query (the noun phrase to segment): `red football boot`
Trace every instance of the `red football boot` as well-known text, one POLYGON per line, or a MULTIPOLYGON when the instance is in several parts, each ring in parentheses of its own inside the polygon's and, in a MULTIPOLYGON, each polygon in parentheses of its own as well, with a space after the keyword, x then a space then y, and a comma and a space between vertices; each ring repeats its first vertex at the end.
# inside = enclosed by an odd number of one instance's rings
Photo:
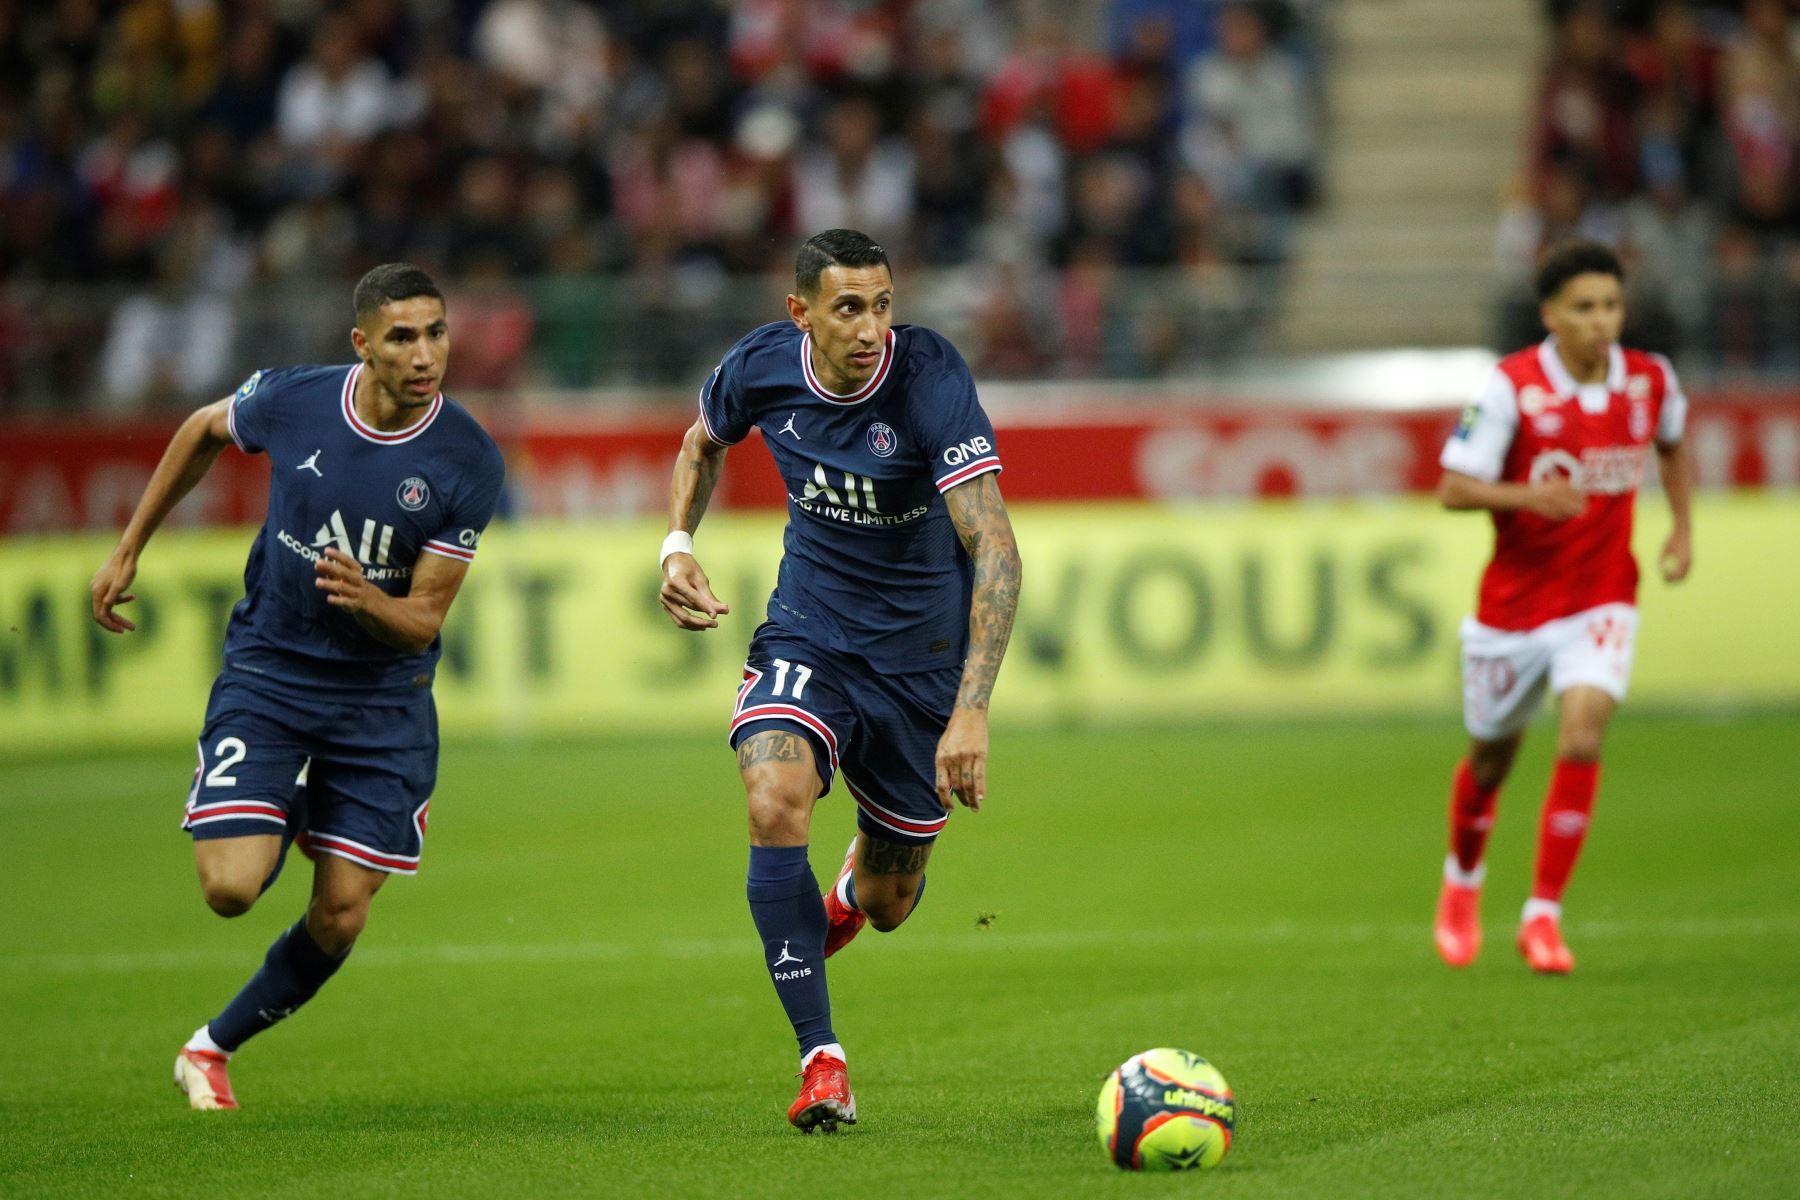
POLYGON ((1517 944, 1521 953, 1535 972, 1546 974, 1569 974, 1574 964, 1573 956, 1563 941, 1557 917, 1544 913, 1522 924, 1519 931, 1517 944))
POLYGON ((856 936, 866 923, 866 914, 843 903, 839 898, 839 887, 845 877, 853 871, 857 839, 853 838, 839 875, 823 898, 829 923, 824 946, 824 956, 829 958, 856 936))
POLYGON ((824 1052, 813 1055, 802 1073, 802 1086, 798 1097, 788 1111, 789 1121, 804 1133, 810 1133, 816 1128, 828 1133, 834 1132, 839 1124, 852 1125, 856 1123, 856 1103, 848 1082, 846 1065, 843 1060, 824 1052))
POLYGON ((174 1083, 187 1097, 191 1108, 198 1110, 228 1110, 238 1108, 227 1073, 227 1058, 223 1055, 204 1050, 196 1050, 183 1047, 174 1063, 174 1083))
POLYGON ((1434 930, 1435 943, 1441 958, 1451 967, 1460 968, 1467 966, 1474 960, 1480 948, 1482 935, 1479 919, 1480 887, 1464 887, 1445 880, 1441 888, 1434 930))

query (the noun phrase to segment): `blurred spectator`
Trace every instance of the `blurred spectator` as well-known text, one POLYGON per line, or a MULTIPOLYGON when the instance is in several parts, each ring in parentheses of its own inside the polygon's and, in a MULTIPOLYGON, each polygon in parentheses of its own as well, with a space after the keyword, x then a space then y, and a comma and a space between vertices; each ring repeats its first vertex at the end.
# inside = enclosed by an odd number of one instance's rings
POLYGON ((1620 60, 1620 47, 1604 4, 1595 2, 1576 5, 1560 20, 1553 59, 1540 90, 1532 135, 1532 167, 1534 183, 1541 193, 1555 172, 1574 170, 1586 188, 1603 201, 1616 202, 1628 195, 1638 182, 1633 113, 1635 87, 1620 60))
POLYGON ((1271 44, 1262 12, 1247 3, 1230 3, 1218 11, 1218 48, 1200 57, 1189 72, 1186 152, 1191 166, 1207 179, 1214 191, 1257 209, 1279 213, 1306 206, 1313 198, 1316 139, 1311 97, 1298 63, 1271 44))
POLYGON ((1199 278, 1218 305, 1266 294, 1250 265, 1280 256, 1276 231, 1311 188, 1314 80, 1288 51, 1304 46, 1310 0, 1262 0, 1267 22, 1208 0, 1023 0, 1012 6, 965 0, 666 0, 651 6, 582 0, 230 0, 0 0, 0 314, 0 388, 127 405, 204 399, 216 372, 344 353, 345 318, 331 297, 375 262, 406 259, 443 273, 474 329, 460 335, 465 386, 690 379, 742 325, 741 298, 778 300, 796 237, 829 225, 864 225, 886 242, 903 272, 935 267, 909 294, 909 318, 977 321, 995 372, 1131 374, 1181 369, 1256 322, 1189 318, 1199 278), (91 285, 57 306, 33 304, 21 288, 91 285), (1197 176, 1182 137, 1198 129, 1216 149, 1197 176), (1128 287, 1125 273, 1148 266, 1177 273, 1128 287), (668 337, 634 336, 644 319, 666 320, 668 337))
POLYGON ((1700 170, 1705 135, 1716 119, 1720 59, 1716 48, 1706 40, 1689 5, 1681 0, 1662 0, 1655 7, 1648 30, 1630 39, 1626 48, 1626 65, 1632 76, 1643 113, 1653 114, 1653 129, 1639 134, 1653 138, 1657 145, 1641 154, 1646 181, 1652 188, 1667 180, 1667 167, 1658 168, 1647 161, 1651 154, 1679 153, 1681 169, 1691 178, 1700 170))
POLYGON ((286 192, 298 196, 310 195, 333 187, 352 167, 364 144, 402 115, 397 110, 398 98, 384 64, 361 49, 353 20, 341 13, 329 12, 320 18, 307 57, 289 69, 282 81, 277 98, 276 128, 288 156, 286 192))
POLYGON ((1559 34, 1531 138, 1531 191, 1503 214, 1498 241, 1502 270, 1509 284, 1500 319, 1509 345, 1536 333, 1535 309, 1527 284, 1536 255, 1563 235, 1596 237, 1620 248, 1628 264, 1628 337, 1706 367, 1792 371, 1800 366, 1800 66, 1795 53, 1795 11, 1785 0, 1748 0, 1732 6, 1661 0, 1625 11, 1578 0, 1552 6, 1559 34))
POLYGON ((794 161, 793 182, 799 228, 811 231, 843 227, 862 229, 888 246, 891 256, 907 244, 913 203, 915 165, 912 151, 903 141, 883 135, 876 106, 863 96, 847 96, 834 104, 826 117, 824 139, 801 150, 794 161))
POLYGON ((233 293, 247 275, 247 260, 211 209, 194 209, 183 216, 180 228, 157 254, 154 286, 132 295, 114 309, 101 356, 100 371, 104 394, 111 407, 130 410, 148 404, 165 404, 189 395, 217 395, 230 388, 231 354, 234 332, 233 293))
POLYGON ((504 390, 516 386, 522 379, 525 352, 532 340, 534 320, 530 304, 512 283, 513 276, 504 257, 488 251, 473 258, 467 265, 457 289, 447 299, 446 309, 452 316, 455 375, 459 386, 469 390, 504 390))
POLYGON ((1107 38, 1113 57, 1127 63, 1159 62, 1175 77, 1184 76, 1193 62, 1216 45, 1214 0, 1114 0, 1107 14, 1107 38))

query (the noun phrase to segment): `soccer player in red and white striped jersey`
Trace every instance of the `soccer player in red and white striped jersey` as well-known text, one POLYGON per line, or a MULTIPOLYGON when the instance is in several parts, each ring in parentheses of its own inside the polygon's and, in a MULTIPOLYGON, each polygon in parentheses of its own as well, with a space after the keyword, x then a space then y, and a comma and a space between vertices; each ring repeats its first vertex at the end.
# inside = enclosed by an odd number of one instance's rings
POLYGON ((1495 552, 1481 580, 1477 611, 1461 627, 1465 717, 1472 745, 1455 771, 1450 812, 1450 845, 1434 930, 1438 953, 1453 967, 1471 963, 1480 946, 1479 893, 1485 874, 1483 855, 1498 796, 1528 725, 1549 690, 1559 698, 1557 755, 1543 809, 1532 889, 1522 914, 1517 944, 1532 968, 1542 973, 1566 974, 1574 964, 1560 932, 1561 900, 1587 831, 1598 783, 1601 746, 1608 720, 1625 694, 1633 657, 1638 570, 1630 548, 1634 502, 1649 445, 1654 444, 1674 524, 1658 561, 1666 582, 1684 579, 1691 565, 1690 460, 1683 440, 1687 403, 1668 359, 1618 346, 1624 319, 1623 271, 1617 255, 1603 245, 1577 241, 1552 250, 1540 267, 1536 287, 1548 338, 1501 361, 1465 413, 1441 455, 1440 498, 1447 508, 1488 510, 1495 526, 1495 552))

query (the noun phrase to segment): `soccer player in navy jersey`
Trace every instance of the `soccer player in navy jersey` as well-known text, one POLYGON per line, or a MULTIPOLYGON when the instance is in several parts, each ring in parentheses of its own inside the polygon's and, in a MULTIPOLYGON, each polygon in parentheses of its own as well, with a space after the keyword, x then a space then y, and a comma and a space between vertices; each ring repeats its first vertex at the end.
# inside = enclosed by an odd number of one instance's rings
POLYGON ((226 1063, 242 1043, 304 1005, 342 964, 364 926, 371 900, 390 874, 415 874, 423 845, 439 747, 431 685, 441 648, 439 632, 497 503, 503 476, 501 452, 472 416, 440 392, 450 338, 442 294, 427 273, 405 263, 371 270, 355 288, 354 364, 258 370, 233 395, 197 410, 174 435, 123 535, 91 584, 92 616, 102 628, 121 635, 135 628, 121 613, 152 533, 230 444, 271 458, 269 510, 245 565, 245 594, 229 616, 221 671, 211 691, 185 814, 205 902, 222 917, 240 916, 271 886, 295 838, 316 866, 304 916, 274 940, 258 972, 177 1054, 174 1079, 194 1109, 236 1108, 226 1063))
POLYGON ((789 516, 777 586, 751 644, 730 728, 748 804, 750 852, 746 892, 774 985, 799 1042, 803 1083, 788 1119, 805 1132, 857 1120, 843 1049, 833 1031, 824 963, 868 922, 887 932, 906 920, 921 896, 932 845, 958 800, 973 811, 985 797, 988 701, 1014 622, 1021 562, 996 479, 1002 463, 966 363, 946 339, 927 328, 892 324, 893 279, 884 249, 860 232, 838 229, 814 235, 798 251, 789 319, 753 330, 728 353, 700 392, 700 417, 687 432, 674 470, 660 601, 679 628, 706 631, 726 613, 694 555, 693 540, 730 447, 758 428, 788 486, 789 516), (822 898, 807 858, 811 812, 840 774, 858 806, 858 830, 833 888, 822 898))

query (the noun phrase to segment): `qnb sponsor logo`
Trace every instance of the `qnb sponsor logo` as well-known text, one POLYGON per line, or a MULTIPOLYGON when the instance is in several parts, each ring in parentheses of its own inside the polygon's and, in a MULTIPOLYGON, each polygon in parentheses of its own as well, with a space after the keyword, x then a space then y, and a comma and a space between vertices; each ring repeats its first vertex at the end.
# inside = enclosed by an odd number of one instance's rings
POLYGON ((944 451, 942 457, 947 466, 960 466, 972 460, 993 453, 991 441, 984 436, 976 436, 972 440, 960 442, 944 451))
POLYGON ((1579 458, 1564 450, 1546 450, 1532 460, 1529 471, 1530 482, 1539 483, 1557 475, 1565 477, 1587 494, 1620 495, 1635 491, 1640 486, 1643 469, 1644 451, 1635 445, 1583 449, 1579 458))
POLYGON ((482 531, 471 529, 464 529, 458 535, 458 543, 465 548, 474 549, 478 546, 482 531))

